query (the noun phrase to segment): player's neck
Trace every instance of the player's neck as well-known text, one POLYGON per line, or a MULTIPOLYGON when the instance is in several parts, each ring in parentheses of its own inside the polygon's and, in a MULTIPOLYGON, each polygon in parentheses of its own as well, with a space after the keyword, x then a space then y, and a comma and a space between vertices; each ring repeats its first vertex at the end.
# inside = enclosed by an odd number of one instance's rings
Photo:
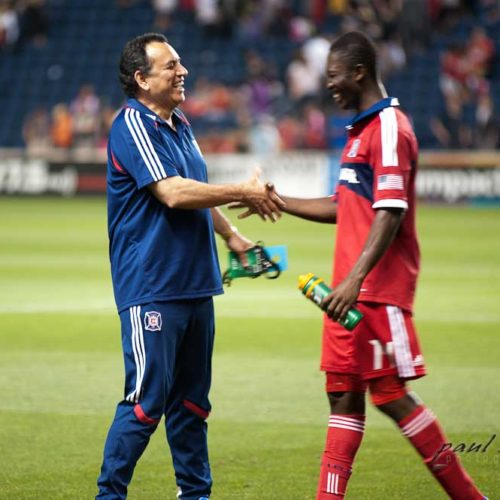
POLYGON ((149 109, 172 126, 172 117, 175 106, 171 108, 166 106, 164 102, 160 103, 152 99, 147 96, 141 95, 143 96, 138 97, 138 100, 149 109))
POLYGON ((361 96, 360 102, 357 111, 358 113, 362 113, 384 98, 389 97, 384 86, 381 82, 375 82, 365 89, 361 96))

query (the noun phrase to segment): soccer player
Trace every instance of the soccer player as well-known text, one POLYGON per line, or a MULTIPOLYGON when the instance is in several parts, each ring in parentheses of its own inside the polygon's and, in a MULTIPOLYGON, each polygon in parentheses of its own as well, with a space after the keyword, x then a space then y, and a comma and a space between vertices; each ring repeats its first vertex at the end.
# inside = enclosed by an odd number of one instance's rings
MULTIPOLYGON (((425 375, 424 362, 412 317, 412 310, 419 266, 419 250, 415 225, 415 180, 417 165, 417 141, 408 119, 398 108, 397 98, 388 97, 378 77, 376 51, 372 42, 361 32, 349 32, 332 43, 327 63, 327 87, 340 108, 355 110, 356 114, 348 128, 348 140, 342 155, 339 183, 334 196, 307 200, 281 196, 286 203, 285 212, 308 220, 338 224, 334 264, 333 291, 325 300, 326 310, 323 333, 321 367, 326 373, 326 387, 331 411, 317 494, 317 500, 331 500, 344 498, 354 459, 362 440, 365 424, 365 394, 368 389, 373 404, 392 419, 421 456, 429 470, 450 497, 456 500, 484 499, 452 451, 434 414, 408 390, 407 382, 425 375), (354 304, 365 316, 353 332, 346 331, 338 322, 354 304)), ((244 217, 252 213, 251 209, 239 216, 244 217)))
POLYGON ((146 34, 129 41, 124 47, 120 62, 120 80, 128 101, 114 121, 109 138, 107 181, 109 246, 114 293, 120 318, 125 370, 125 396, 118 406, 105 445, 97 499, 124 499, 136 464, 163 415, 178 487, 178 498, 182 500, 204 500, 210 497, 212 480, 208 457, 206 420, 212 407, 208 398, 211 379, 211 360, 214 337, 214 317, 212 296, 223 292, 213 230, 224 238, 228 247, 243 259, 245 251, 252 246, 216 207, 238 199, 266 218, 278 218, 283 202, 260 182, 258 173, 242 184, 208 185, 206 165, 187 120, 177 108, 185 99, 184 80, 188 73, 176 51, 162 34, 146 34))

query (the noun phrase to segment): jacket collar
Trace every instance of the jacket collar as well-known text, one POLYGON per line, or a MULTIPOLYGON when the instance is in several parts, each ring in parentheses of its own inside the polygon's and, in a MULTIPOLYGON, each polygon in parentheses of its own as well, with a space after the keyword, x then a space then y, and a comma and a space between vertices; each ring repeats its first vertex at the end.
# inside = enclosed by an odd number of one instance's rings
POLYGON ((388 97, 379 101, 366 110, 354 116, 351 121, 346 127, 347 130, 350 130, 358 123, 368 117, 381 111, 386 108, 399 106, 399 102, 397 98, 393 97, 388 97))
MULTIPOLYGON (((129 98, 127 101, 126 107, 132 108, 137 110, 143 114, 144 114, 150 118, 154 121, 160 124, 169 126, 167 122, 158 115, 143 104, 138 100, 134 98, 129 98)), ((182 116, 175 108, 172 114, 174 120, 179 121, 185 123, 186 120, 181 117, 182 116)))

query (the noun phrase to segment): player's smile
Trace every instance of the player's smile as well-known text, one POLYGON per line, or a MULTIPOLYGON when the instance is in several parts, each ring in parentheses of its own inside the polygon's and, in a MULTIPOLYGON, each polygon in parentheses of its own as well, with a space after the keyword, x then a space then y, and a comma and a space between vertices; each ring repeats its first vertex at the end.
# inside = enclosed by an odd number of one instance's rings
POLYGON ((184 82, 184 78, 181 78, 178 82, 173 85, 173 88, 182 93, 186 92, 185 91, 184 82))
POLYGON ((331 92, 331 96, 338 105, 343 109, 347 109, 352 107, 352 105, 350 105, 349 98, 349 94, 344 92, 336 87, 330 88, 331 92))
POLYGON ((332 93, 332 97, 336 102, 340 104, 342 100, 342 96, 341 93, 336 90, 335 89, 332 93))

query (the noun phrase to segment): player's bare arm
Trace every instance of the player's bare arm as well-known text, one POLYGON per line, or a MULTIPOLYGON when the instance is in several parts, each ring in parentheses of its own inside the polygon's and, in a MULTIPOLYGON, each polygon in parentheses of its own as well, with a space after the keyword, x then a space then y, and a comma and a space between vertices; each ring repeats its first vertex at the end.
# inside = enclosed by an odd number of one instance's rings
MULTIPOLYGON (((310 199, 296 198, 280 195, 279 198, 285 202, 285 206, 282 208, 283 212, 309 221, 332 224, 336 223, 337 205, 330 197, 325 197, 310 199)), ((257 213, 251 209, 239 214, 238 219, 243 219, 257 213)), ((230 206, 229 208, 234 209, 242 208, 245 206, 239 203, 230 206)), ((268 183, 266 186, 270 192, 274 191, 274 186, 268 183)))
POLYGON ((221 211, 220 209, 215 207, 211 209, 212 218, 214 223, 214 231, 223 238, 229 250, 231 250, 235 252, 243 265, 246 266, 248 263, 245 252, 254 246, 255 244, 247 238, 241 234, 238 230, 221 211))
POLYGON ((150 184, 149 188, 159 201, 171 208, 190 209, 210 208, 237 201, 252 209, 264 220, 268 217, 274 222, 281 214, 284 203, 277 194, 268 190, 260 180, 258 169, 248 181, 237 184, 217 185, 200 182, 178 176, 172 176, 155 183, 150 184))
POLYGON ((343 282, 336 286, 334 290, 324 299, 325 311, 329 317, 336 321, 345 317, 348 311, 356 301, 360 291, 363 281, 368 274, 379 261, 394 239, 406 212, 402 209, 388 208, 386 209, 378 209, 362 252, 352 270, 343 282))
POLYGON ((332 224, 336 223, 337 209, 337 204, 333 201, 331 197, 324 197, 311 199, 293 198, 294 197, 279 196, 285 201, 286 205, 283 211, 289 214, 306 220, 323 223, 328 223, 332 224))

